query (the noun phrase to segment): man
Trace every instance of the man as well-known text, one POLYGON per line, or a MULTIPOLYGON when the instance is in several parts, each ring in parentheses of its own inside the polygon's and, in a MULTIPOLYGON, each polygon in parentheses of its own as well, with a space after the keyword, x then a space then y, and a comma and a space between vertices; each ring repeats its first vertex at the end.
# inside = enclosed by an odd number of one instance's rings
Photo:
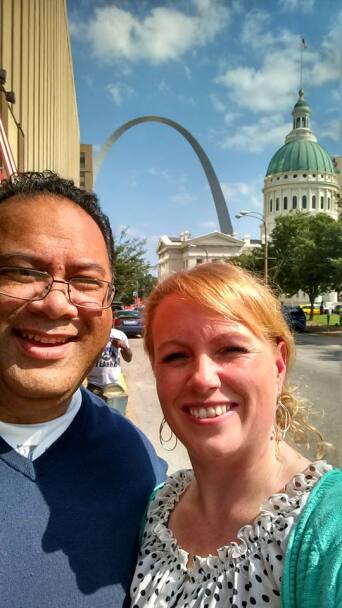
POLYGON ((94 195, 78 189, 72 183, 49 172, 16 175, 0 185, 0 540, 0 603, 2 608, 91 608, 119 608, 129 605, 129 587, 137 555, 139 527, 150 492, 165 475, 164 466, 145 437, 127 420, 103 404, 100 399, 80 386, 106 344, 112 321, 111 304, 114 292, 111 272, 113 253, 113 241, 108 219, 103 214, 94 195))
MULTIPOLYGON (((126 334, 113 326, 110 333, 110 337, 100 357, 93 368, 88 375, 88 389, 95 393, 100 395, 106 400, 106 396, 102 396, 108 386, 114 386, 117 390, 118 396, 125 393, 125 387, 122 374, 120 362, 120 355, 127 362, 132 361, 132 352, 130 348, 126 334)), ((114 323, 115 311, 113 311, 113 325, 114 323)))

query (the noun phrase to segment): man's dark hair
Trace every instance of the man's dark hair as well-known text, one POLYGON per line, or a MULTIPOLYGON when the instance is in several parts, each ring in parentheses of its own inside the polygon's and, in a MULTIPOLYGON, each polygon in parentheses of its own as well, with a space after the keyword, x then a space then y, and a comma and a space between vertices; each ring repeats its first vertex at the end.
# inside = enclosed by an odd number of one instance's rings
POLYGON ((102 232, 106 245, 110 262, 112 267, 114 257, 114 242, 109 220, 107 216, 102 211, 96 195, 92 192, 88 192, 75 186, 73 181, 62 178, 54 172, 46 170, 42 172, 19 172, 4 180, 0 184, 0 203, 12 197, 22 197, 26 198, 49 194, 53 196, 66 198, 72 201, 78 205, 92 217, 102 232))

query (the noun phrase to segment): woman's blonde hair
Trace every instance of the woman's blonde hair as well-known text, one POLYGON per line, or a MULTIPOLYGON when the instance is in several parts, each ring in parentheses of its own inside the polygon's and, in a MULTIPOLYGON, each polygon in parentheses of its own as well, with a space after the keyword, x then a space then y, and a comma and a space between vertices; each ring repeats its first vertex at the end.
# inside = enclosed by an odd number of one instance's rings
MULTIPOLYGON (((163 299, 172 293, 186 300, 203 306, 220 316, 243 324, 249 328, 254 334, 275 344, 285 342, 287 354, 287 374, 294 361, 295 355, 295 344, 293 336, 282 314, 280 302, 270 288, 253 274, 233 264, 211 263, 197 266, 191 270, 174 273, 156 286, 146 302, 144 314, 145 318, 144 345, 153 366, 154 355, 153 334, 153 322, 157 308, 163 299)), ((295 396, 295 389, 290 387, 285 380, 280 397, 288 411, 290 419, 289 432, 295 442, 310 444, 309 433, 315 435, 318 458, 324 454, 324 441, 319 431, 308 422, 309 408, 303 401, 295 396)), ((285 410, 277 407, 276 424, 281 431, 286 424, 285 410)))

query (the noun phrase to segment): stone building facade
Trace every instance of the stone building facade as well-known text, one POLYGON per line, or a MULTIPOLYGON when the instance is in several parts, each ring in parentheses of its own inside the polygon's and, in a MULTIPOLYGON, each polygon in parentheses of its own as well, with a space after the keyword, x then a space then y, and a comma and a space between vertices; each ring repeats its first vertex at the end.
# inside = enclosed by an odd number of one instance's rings
POLYGON ((77 106, 65 0, 0 0, 0 66, 2 77, 0 88, 0 171, 3 176, 16 170, 40 171, 46 169, 51 169, 66 177, 72 178, 79 185, 80 172, 80 139, 77 106))

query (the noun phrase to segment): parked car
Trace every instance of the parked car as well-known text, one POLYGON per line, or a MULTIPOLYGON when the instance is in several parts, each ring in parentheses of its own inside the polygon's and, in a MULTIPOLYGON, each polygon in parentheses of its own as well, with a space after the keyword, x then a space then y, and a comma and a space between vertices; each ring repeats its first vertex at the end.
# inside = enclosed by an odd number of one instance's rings
POLYGON ((342 315, 342 304, 339 303, 335 305, 333 309, 333 313, 337 314, 342 315))
POLYGON ((111 307, 113 311, 123 310, 124 308, 124 306, 122 302, 117 301, 113 301, 111 307))
POLYGON ((114 323, 114 327, 119 330, 123 331, 127 336, 132 336, 143 335, 144 329, 143 315, 139 311, 135 310, 116 310, 116 315, 114 323))
POLYGON ((299 306, 291 306, 283 305, 282 309, 284 317, 288 324, 291 329, 298 332, 304 332, 306 328, 306 316, 304 310, 299 306))
MULTIPOLYGON (((300 305, 300 307, 304 312, 305 313, 309 315, 311 314, 311 305, 309 304, 302 304, 304 305, 300 305)), ((313 314, 316 315, 316 314, 319 315, 320 313, 320 305, 319 303, 315 303, 313 309, 313 314)))

